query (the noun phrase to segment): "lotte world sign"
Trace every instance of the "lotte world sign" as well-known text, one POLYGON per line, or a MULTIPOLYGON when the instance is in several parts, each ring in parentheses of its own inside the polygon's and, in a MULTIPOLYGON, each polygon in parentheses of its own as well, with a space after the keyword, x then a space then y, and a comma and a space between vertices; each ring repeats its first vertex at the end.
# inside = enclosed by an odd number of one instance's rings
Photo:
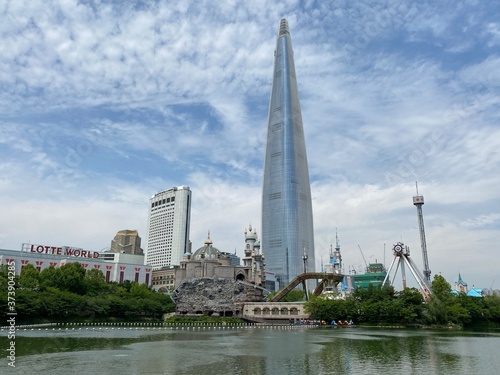
POLYGON ((83 249, 65 246, 61 247, 48 246, 31 244, 30 247, 30 253, 48 254, 55 255, 70 256, 84 258, 99 258, 99 253, 94 251, 83 250, 83 249))

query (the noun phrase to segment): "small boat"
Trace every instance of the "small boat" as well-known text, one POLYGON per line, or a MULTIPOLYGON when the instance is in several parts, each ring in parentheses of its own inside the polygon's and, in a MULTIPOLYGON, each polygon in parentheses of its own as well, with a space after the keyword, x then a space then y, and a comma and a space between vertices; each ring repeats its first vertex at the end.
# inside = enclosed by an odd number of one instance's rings
POLYGON ((339 320, 338 321, 332 320, 330 324, 333 327, 350 327, 354 326, 354 324, 352 320, 348 321, 344 320, 345 321, 339 320))

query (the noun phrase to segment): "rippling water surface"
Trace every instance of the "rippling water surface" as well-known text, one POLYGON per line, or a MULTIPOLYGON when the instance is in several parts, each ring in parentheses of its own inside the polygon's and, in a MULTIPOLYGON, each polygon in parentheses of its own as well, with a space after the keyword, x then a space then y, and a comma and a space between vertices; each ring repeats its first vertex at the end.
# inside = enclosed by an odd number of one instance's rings
MULTIPOLYGON (((101 374, 197 374, 207 375, 214 374, 381 374, 500 374, 500 331, 484 332, 391 329, 341 328, 265 328, 261 327, 189 328, 159 328, 155 329, 133 328, 98 329, 93 326, 67 330, 37 329, 16 332, 16 369, 9 368, 5 355, 0 363, 0 374, 101 374)), ((9 346, 5 331, 0 333, 0 347, 4 353, 9 346)))

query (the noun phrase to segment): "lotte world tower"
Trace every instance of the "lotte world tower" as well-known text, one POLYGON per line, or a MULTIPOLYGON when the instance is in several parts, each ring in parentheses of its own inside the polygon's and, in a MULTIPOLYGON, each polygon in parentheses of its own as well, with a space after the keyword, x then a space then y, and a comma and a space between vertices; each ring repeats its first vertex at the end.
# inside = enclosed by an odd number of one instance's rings
POLYGON ((275 52, 273 78, 268 117, 267 140, 263 178, 262 213, 262 245, 266 258, 266 270, 275 274, 281 288, 306 269, 308 273, 315 271, 313 220, 310 184, 305 142, 290 33, 287 21, 283 18, 280 23, 275 52))

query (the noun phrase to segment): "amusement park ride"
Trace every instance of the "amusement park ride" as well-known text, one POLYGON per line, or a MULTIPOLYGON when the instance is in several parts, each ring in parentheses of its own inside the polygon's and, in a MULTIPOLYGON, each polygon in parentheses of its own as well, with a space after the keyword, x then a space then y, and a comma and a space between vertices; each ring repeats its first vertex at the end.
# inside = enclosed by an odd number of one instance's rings
POLYGON ((421 245, 424 268, 423 275, 421 274, 416 265, 410 256, 410 249, 401 242, 396 243, 393 247, 393 252, 394 258, 389 268, 383 283, 384 286, 389 281, 390 285, 392 285, 396 276, 398 268, 401 268, 402 281, 404 290, 406 287, 406 282, 405 265, 407 266, 420 287, 420 291, 426 300, 427 300, 431 293, 430 285, 431 281, 430 277, 431 273, 428 262, 426 242, 422 208, 424 201, 423 196, 418 195, 418 185, 416 185, 417 195, 413 197, 413 203, 417 208, 421 245), (395 271, 391 280, 390 278, 391 272, 393 268, 395 264, 395 271))
MULTIPOLYGON (((393 285, 399 268, 401 269, 402 283, 403 289, 407 289, 406 276, 406 269, 409 269, 417 283, 421 293, 426 301, 430 297, 431 293, 430 285, 431 281, 430 277, 431 273, 428 260, 424 225, 422 209, 424 202, 424 197, 418 194, 418 184, 417 187, 417 195, 413 197, 413 203, 417 209, 421 245, 424 270, 422 274, 413 260, 410 255, 410 248, 400 241, 393 245, 393 254, 394 258, 387 272, 382 263, 367 263, 360 246, 358 246, 364 261, 367 268, 367 273, 360 275, 353 275, 355 287, 367 287, 364 285, 393 285)), ((308 257, 305 250, 302 257, 303 263, 303 273, 294 278, 291 282, 269 299, 270 302, 278 302, 289 292, 302 283, 306 298, 308 301, 309 294, 306 281, 311 279, 320 281, 312 293, 312 295, 316 296, 321 294, 326 285, 334 285, 336 288, 344 279, 344 275, 341 274, 340 248, 337 234, 335 252, 330 248, 330 263, 333 268, 328 272, 323 271, 322 265, 322 272, 308 272, 307 267, 307 261, 308 257)))

